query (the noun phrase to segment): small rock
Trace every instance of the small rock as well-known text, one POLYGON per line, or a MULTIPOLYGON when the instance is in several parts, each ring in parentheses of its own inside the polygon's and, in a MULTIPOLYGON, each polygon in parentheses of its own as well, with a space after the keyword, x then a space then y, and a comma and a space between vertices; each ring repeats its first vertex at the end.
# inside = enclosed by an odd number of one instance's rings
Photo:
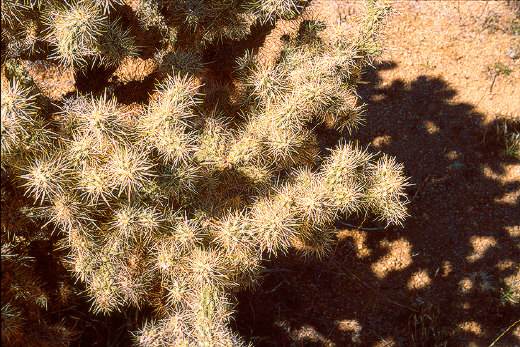
POLYGON ((510 48, 508 54, 509 57, 514 60, 514 59, 518 59, 520 56, 520 49, 518 49, 510 48))

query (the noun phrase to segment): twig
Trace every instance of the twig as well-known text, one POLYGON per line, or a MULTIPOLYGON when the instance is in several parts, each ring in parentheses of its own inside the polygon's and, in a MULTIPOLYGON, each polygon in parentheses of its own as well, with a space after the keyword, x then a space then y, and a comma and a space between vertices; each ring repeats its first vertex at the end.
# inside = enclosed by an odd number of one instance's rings
POLYGON ((373 228, 367 228, 350 224, 343 222, 340 221, 339 224, 355 228, 359 230, 380 230, 388 228, 386 227, 388 226, 383 227, 373 228))
POLYGON ((426 183, 430 177, 432 175, 428 175, 419 187, 415 193, 412 199, 412 202, 416 197, 417 195, 420 190, 426 183))
POLYGON ((267 291, 266 293, 270 293, 276 291, 281 285, 285 283, 286 282, 280 282, 279 284, 275 286, 272 290, 267 291))
POLYGON ((520 323, 520 320, 517 320, 496 338, 493 342, 489 347, 490 347, 494 346, 497 341, 506 333, 517 324, 520 323))
POLYGON ((276 291, 282 284, 287 283, 289 286, 290 284, 286 279, 282 282, 281 282, 277 285, 271 290, 270 290, 265 293, 270 293, 276 291))
MULTIPOLYGON (((490 94, 491 92, 498 74, 495 70, 494 76, 493 74, 493 79, 490 86, 489 91, 490 94)), ((485 97, 486 93, 485 91, 482 96, 476 104, 475 107, 479 105, 483 98, 485 97)))
POLYGON ((380 286, 381 288, 380 284, 378 284, 375 295, 374 304, 372 308, 372 313, 371 311, 370 318, 373 315, 376 307, 379 296, 380 286))
POLYGON ((291 272, 291 270, 282 268, 277 268, 273 269, 261 269, 261 272, 269 273, 274 272, 291 272))
POLYGON ((475 107, 477 107, 483 99, 485 97, 486 93, 484 92, 482 96, 476 104, 475 107))
MULTIPOLYGON (((483 15, 486 8, 487 8, 488 2, 489 1, 486 1, 481 13, 478 19, 480 22, 481 20, 483 15)), ((481 23, 482 26, 485 23, 486 19, 485 18, 484 23, 481 23)))
POLYGON ((382 340, 386 344, 382 347, 390 346, 392 345, 381 336, 377 333, 376 329, 377 329, 375 325, 371 322, 368 323, 372 326, 372 328, 375 330, 369 329, 367 330, 370 332, 378 338, 382 340))
POLYGON ((489 91, 491 94, 492 90, 492 89, 494 85, 496 78, 498 74, 499 73, 495 73, 493 77, 492 83, 491 83, 489 91))
POLYGON ((335 323, 331 329, 330 329, 328 334, 326 338, 327 339, 329 339, 336 328, 336 327, 338 324, 336 321, 335 323))

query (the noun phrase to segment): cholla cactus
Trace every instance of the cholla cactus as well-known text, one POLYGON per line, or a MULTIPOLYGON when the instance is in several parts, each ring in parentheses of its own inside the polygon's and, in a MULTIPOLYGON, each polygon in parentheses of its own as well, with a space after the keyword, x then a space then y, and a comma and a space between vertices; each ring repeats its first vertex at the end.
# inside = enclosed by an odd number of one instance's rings
MULTIPOLYGON (((210 75, 202 51, 218 37, 239 38, 248 33, 253 19, 264 23, 294 17, 303 10, 303 2, 279 0, 252 1, 163 1, 165 12, 175 11, 175 17, 163 17, 148 0, 138 6, 149 26, 158 25, 166 38, 155 56, 162 77, 148 103, 139 113, 130 113, 108 94, 80 95, 60 101, 54 119, 47 124, 37 116, 36 97, 14 80, 2 93, 2 165, 13 174, 26 197, 41 206, 29 209, 31 216, 58 231, 63 238, 61 245, 70 252, 64 264, 85 287, 95 313, 105 314, 131 306, 154 305, 156 316, 134 334, 139 346, 236 346, 244 344, 229 329, 235 291, 257 284, 263 255, 296 250, 307 256, 326 256, 335 240, 334 221, 360 213, 398 225, 406 216, 403 169, 393 158, 371 154, 353 143, 343 142, 325 156, 312 126, 324 123, 347 133, 362 122, 362 108, 357 103, 354 81, 364 65, 377 50, 370 46, 387 8, 374 1, 368 1, 366 22, 361 23, 359 36, 349 37, 342 29, 311 18, 301 22, 293 35, 286 37, 281 54, 270 64, 265 64, 250 50, 236 61, 234 94, 227 105, 209 104, 204 93, 213 93, 205 83, 210 75), (193 54, 187 48, 188 37, 196 48, 193 54), (173 32, 179 33, 179 42, 170 39, 173 32), (241 108, 240 114, 226 111, 241 108)), ((116 67, 125 56, 137 53, 132 39, 116 20, 108 21, 114 1, 86 0, 67 3, 46 2, 47 40, 52 43, 55 56, 65 64, 78 67, 93 59, 116 67)), ((7 303, 1 313, 12 326, 4 328, 7 334, 16 334, 19 309, 7 303)))
MULTIPOLYGON (((52 304, 63 309, 65 305, 71 305, 74 301, 67 297, 61 305, 51 301, 51 294, 45 284, 45 280, 38 276, 36 263, 34 258, 26 254, 28 244, 27 240, 33 235, 29 221, 16 215, 16 202, 11 201, 12 197, 2 186, 2 247, 1 254, 2 276, 1 282, 2 306, 1 314, 2 326, 2 343, 10 346, 39 345, 66 345, 71 342, 74 334, 73 327, 65 324, 57 324, 45 316, 52 304), (19 235, 25 234, 28 239, 9 239, 9 234, 14 237, 15 233, 19 235), (10 205, 3 205, 9 201, 10 205)), ((60 282, 61 288, 65 291, 72 290, 65 282, 60 282)))
POLYGON ((136 56, 138 49, 133 39, 130 35, 129 30, 124 30, 117 21, 113 21, 108 26, 102 37, 98 48, 101 61, 106 65, 111 66, 118 66, 119 64, 124 58, 129 57, 136 56))
POLYGON ((37 15, 34 10, 35 5, 35 1, 25 0, 3 0, 1 3, 2 21, 1 19, 2 31, 2 41, 6 40, 6 47, 2 49, 2 56, 19 56, 23 54, 30 55, 37 51, 37 45, 41 40, 39 36, 42 28, 37 15))
POLYGON ((107 65, 117 65, 124 57, 136 55, 137 49, 128 31, 123 30, 117 22, 109 22, 106 13, 114 1, 98 0, 78 0, 71 3, 51 3, 45 15, 45 22, 48 32, 45 39, 55 46, 54 57, 67 66, 84 65, 90 60, 98 58, 107 65))
POLYGON ((13 82, 2 86, 1 115, 1 151, 2 157, 11 155, 29 136, 29 129, 34 128, 36 123, 35 118, 38 107, 35 102, 35 94, 31 95, 28 88, 22 88, 17 81, 13 82))
POLYGON ((91 3, 94 7, 98 8, 105 13, 109 12, 111 8, 118 4, 120 5, 123 4, 123 0, 86 0, 86 1, 91 3))
POLYGON ((45 151, 46 147, 53 142, 53 133, 38 115, 39 108, 36 102, 37 95, 31 87, 23 87, 19 81, 15 80, 8 83, 6 79, 2 79, 1 122, 1 146, 2 168, 6 165, 16 166, 23 163, 34 153, 45 151))
POLYGON ((107 28, 107 19, 98 8, 97 8, 90 2, 76 2, 72 4, 63 3, 49 10, 46 16, 46 23, 49 29, 47 40, 55 45, 54 56, 68 66, 75 63, 84 64, 87 57, 94 57, 97 53, 97 46, 99 43, 99 38, 107 28))
POLYGON ((254 11, 261 17, 264 22, 273 20, 278 17, 285 19, 290 19, 297 15, 299 10, 303 7, 303 5, 306 1, 291 0, 287 1, 283 0, 255 0, 257 1, 252 1, 250 5, 254 11))
POLYGON ((29 8, 27 1, 23 0, 1 0, 1 17, 2 27, 7 26, 11 26, 16 22, 20 22, 23 12, 29 8))

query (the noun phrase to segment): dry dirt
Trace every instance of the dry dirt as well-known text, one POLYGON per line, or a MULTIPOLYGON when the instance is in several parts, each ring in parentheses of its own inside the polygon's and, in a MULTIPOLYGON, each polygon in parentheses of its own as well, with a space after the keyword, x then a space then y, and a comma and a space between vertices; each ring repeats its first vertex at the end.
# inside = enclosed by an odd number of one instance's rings
MULTIPOLYGON (((306 261, 291 256, 269 260, 263 284, 256 292, 241 294, 235 326, 257 346, 488 346, 500 336, 495 346, 520 346, 520 162, 508 156, 488 137, 500 116, 520 117, 520 56, 520 36, 512 26, 516 14, 505 1, 402 1, 393 3, 394 10, 387 23, 384 40, 385 54, 364 74, 359 93, 366 106, 366 125, 351 135, 374 151, 382 151, 396 157, 411 178, 409 216, 404 227, 386 227, 365 222, 360 228, 348 227, 338 232, 339 243, 333 255, 323 260, 310 259, 306 261)), ((345 21, 356 12, 357 1, 319 1, 322 12, 345 21)))

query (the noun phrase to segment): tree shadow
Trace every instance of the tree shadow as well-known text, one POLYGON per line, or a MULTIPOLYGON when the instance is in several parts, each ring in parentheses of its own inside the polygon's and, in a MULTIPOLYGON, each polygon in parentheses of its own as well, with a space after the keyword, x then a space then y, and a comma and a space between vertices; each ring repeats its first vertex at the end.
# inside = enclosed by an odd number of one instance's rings
MULTIPOLYGON (((340 226, 338 246, 329 258, 302 260, 295 256, 288 256, 266 261, 267 270, 262 284, 256 291, 240 293, 234 327, 256 346, 325 346, 380 345, 419 346, 488 345, 519 318, 518 290, 520 286, 520 210, 519 205, 520 175, 511 168, 520 161, 503 153, 502 149, 484 139, 489 127, 473 105, 452 101, 457 92, 442 79, 422 76, 410 82, 395 80, 388 84, 383 82, 379 71, 396 68, 395 62, 383 62, 367 71, 358 90, 362 100, 366 105, 366 125, 350 136, 374 152, 381 151, 393 156, 403 164, 413 186, 408 188, 409 214, 404 226, 384 228, 376 223, 366 223, 360 228, 340 226)), ((520 336, 513 336, 512 328, 495 345, 512 345, 520 343, 520 336)), ((352 225, 360 222, 349 220, 352 225)))

